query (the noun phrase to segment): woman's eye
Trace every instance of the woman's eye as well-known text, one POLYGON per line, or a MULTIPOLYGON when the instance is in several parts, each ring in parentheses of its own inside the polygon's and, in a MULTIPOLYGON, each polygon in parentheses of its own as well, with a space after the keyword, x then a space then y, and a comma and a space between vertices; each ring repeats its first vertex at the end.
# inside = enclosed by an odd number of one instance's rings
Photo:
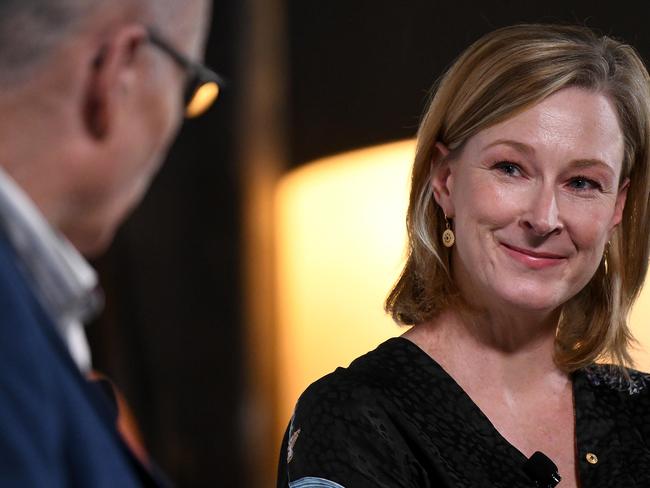
POLYGON ((580 177, 575 177, 570 180, 569 185, 572 188, 579 191, 592 190, 600 190, 602 187, 598 182, 588 178, 578 176, 580 177))
POLYGON ((506 161, 501 161, 496 163, 493 167, 501 172, 507 176, 518 176, 522 173, 518 165, 514 163, 506 161))

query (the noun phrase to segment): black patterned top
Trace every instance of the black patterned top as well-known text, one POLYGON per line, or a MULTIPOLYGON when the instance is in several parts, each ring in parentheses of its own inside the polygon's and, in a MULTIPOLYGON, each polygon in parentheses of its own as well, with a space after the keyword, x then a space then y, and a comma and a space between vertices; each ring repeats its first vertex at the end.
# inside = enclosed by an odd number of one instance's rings
MULTIPOLYGON (((454 380, 429 356, 409 340, 394 337, 356 360, 347 368, 340 368, 311 385, 301 397, 283 442, 279 468, 278 487, 287 488, 335 487, 356 488, 446 488, 450 487, 531 488, 536 486, 522 469, 527 457, 501 436, 485 415, 454 380)), ((630 370, 630 380, 623 379, 613 368, 597 365, 573 373, 577 453, 580 484, 581 488, 650 488, 650 376, 630 370)))

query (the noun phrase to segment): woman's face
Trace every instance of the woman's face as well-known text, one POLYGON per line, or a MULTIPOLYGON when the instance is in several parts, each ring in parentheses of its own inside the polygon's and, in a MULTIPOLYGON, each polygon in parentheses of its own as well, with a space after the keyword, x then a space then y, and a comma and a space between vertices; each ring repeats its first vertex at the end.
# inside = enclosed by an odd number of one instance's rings
POLYGON ((475 304, 522 310, 552 311, 578 293, 588 282, 600 264, 605 246, 621 217, 625 201, 627 183, 619 185, 624 149, 623 138, 614 109, 606 96, 576 88, 568 88, 558 92, 531 108, 503 122, 483 130, 468 140, 460 153, 436 165, 432 182, 436 199, 452 222, 457 241, 452 251, 452 273, 464 296, 475 304))

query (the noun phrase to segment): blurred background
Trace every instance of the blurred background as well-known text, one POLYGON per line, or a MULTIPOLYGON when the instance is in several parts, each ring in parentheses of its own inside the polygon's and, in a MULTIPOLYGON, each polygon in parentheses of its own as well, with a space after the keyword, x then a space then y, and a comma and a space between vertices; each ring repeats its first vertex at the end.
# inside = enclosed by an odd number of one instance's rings
MULTIPOLYGON (((372 348, 386 338, 403 332, 383 314, 382 302, 398 272, 404 251, 404 214, 412 141, 432 84, 463 48, 487 31, 516 22, 579 22, 634 44, 646 60, 650 59, 649 7, 638 2, 547 1, 543 2, 488 1, 276 0, 216 0, 206 62, 230 81, 216 105, 204 117, 187 123, 144 202, 123 227, 108 254, 96 262, 107 297, 105 313, 88 329, 96 368, 110 375, 131 403, 148 450, 179 487, 273 487, 281 437, 298 395, 310 382, 372 348)), ((650 299, 643 296, 631 319, 641 345, 650 345, 650 299)), ((639 368, 650 370, 650 356, 641 348, 636 354, 639 368)))

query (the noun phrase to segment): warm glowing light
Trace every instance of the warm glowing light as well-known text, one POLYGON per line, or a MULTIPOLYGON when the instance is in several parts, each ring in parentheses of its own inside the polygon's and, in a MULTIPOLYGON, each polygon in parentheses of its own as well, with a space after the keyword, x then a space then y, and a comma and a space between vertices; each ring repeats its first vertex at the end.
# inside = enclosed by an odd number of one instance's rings
POLYGON ((189 103, 186 109, 186 118, 194 118, 204 113, 214 102, 219 95, 220 89, 217 83, 213 82, 209 82, 200 86, 195 93, 192 99, 189 103))
MULTIPOLYGON (((289 174, 279 184, 276 203, 278 286, 280 409, 281 418, 288 419, 299 394, 313 381, 340 366, 347 366, 351 360, 371 349, 387 338, 404 332, 383 312, 383 300, 401 270, 405 248, 405 218, 408 196, 408 182, 414 151, 414 141, 404 141, 351 152, 314 162, 289 174)), ((642 347, 633 354, 639 368, 650 372, 650 291, 644 290, 631 316, 632 329, 642 347)))
POLYGON ((279 362, 281 418, 288 418, 299 395, 311 382, 373 348, 385 339, 403 332, 383 311, 383 301, 399 273, 404 254, 408 180, 414 152, 414 142, 405 141, 352 152, 314 162, 289 174, 281 181, 277 194, 277 246, 278 266, 279 362))

